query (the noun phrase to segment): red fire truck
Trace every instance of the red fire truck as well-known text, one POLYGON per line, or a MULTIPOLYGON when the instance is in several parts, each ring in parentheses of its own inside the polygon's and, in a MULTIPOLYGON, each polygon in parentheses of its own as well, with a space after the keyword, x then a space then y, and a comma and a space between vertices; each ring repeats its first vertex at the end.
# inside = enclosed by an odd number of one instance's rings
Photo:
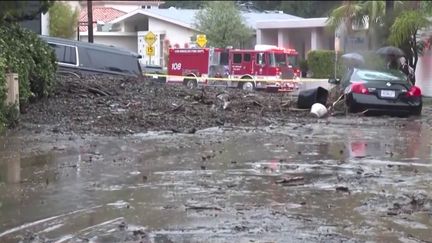
POLYGON ((298 54, 295 50, 291 49, 278 48, 274 46, 257 45, 254 50, 230 49, 206 48, 201 49, 187 48, 175 48, 169 50, 168 73, 167 83, 181 83, 191 88, 204 85, 207 86, 221 86, 241 88, 246 90, 261 89, 268 89, 282 91, 291 91, 298 88, 297 80, 300 75, 300 71, 297 66, 297 60, 298 54))

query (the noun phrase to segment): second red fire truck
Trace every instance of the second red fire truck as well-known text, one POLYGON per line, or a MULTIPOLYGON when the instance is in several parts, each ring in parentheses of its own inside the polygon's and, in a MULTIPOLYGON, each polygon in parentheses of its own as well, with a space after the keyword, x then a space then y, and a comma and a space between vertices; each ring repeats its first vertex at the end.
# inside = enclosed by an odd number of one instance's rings
POLYGON ((298 53, 292 49, 278 48, 274 46, 261 45, 257 45, 254 50, 232 49, 206 48, 175 48, 169 50, 168 73, 167 83, 181 83, 191 88, 203 85, 216 86, 223 86, 241 88, 246 90, 261 89, 268 89, 282 91, 291 91, 298 88, 296 80, 299 78, 300 74, 297 64, 298 53))

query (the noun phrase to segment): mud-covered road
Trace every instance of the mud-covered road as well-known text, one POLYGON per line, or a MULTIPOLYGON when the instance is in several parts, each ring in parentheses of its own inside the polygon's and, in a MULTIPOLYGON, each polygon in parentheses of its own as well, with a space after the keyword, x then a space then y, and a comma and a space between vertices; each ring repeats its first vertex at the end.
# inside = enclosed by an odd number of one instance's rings
POLYGON ((137 134, 118 137, 51 133, 49 127, 34 136, 24 129, 1 140, 0 185, 0 242, 124 242, 371 242, 428 242, 432 239, 430 214, 432 209, 431 129, 426 118, 385 118, 337 118, 318 120, 311 124, 289 123, 284 125, 256 128, 216 128, 198 131, 194 134, 183 134, 168 132, 137 134))
POLYGON ((213 89, 191 91, 178 87, 164 87, 156 83, 140 83, 136 80, 77 80, 71 78, 60 83, 54 96, 27 107, 19 127, 0 138, 0 242, 57 242, 150 242, 154 243, 183 242, 424 242, 431 242, 432 182, 431 136, 432 106, 424 105, 423 116, 403 118, 387 117, 335 116, 318 119, 295 109, 290 94, 247 93, 235 90, 229 92, 213 89))

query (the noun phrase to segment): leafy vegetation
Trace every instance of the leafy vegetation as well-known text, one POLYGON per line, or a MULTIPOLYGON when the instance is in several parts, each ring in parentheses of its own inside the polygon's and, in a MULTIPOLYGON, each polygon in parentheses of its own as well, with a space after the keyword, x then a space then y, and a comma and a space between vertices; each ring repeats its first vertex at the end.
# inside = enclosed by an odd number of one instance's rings
MULTIPOLYGON (((327 16, 330 10, 341 3, 343 1, 234 1, 242 10, 269 11, 278 10, 288 14, 307 18, 318 17, 322 17, 327 16), (318 8, 315 6, 321 6, 318 8)), ((204 7, 206 1, 166 1, 159 7, 164 8, 174 7, 182 9, 199 9, 204 7)))
POLYGON ((73 10, 68 3, 61 2, 55 2, 53 6, 49 10, 50 17, 49 28, 51 36, 59 37, 68 39, 74 37, 77 28, 79 13, 77 9, 73 10))
POLYGON ((246 25, 239 10, 232 1, 210 1, 206 3, 205 7, 196 14, 196 28, 207 36, 209 46, 219 47, 224 48, 222 47, 232 46, 236 48, 242 48, 250 42, 252 35, 252 30, 248 27, 246 25))
POLYGON ((404 52, 406 54, 409 65, 415 70, 416 68, 419 56, 422 55, 425 44, 423 40, 417 40, 417 36, 419 31, 423 28, 425 28, 431 25, 431 23, 424 14, 419 11, 414 10, 410 10, 401 14, 401 15, 397 17, 394 23, 391 28, 391 33, 389 39, 389 43, 396 46, 400 47, 404 52))
MULTIPOLYGON (((307 62, 308 68, 312 73, 312 78, 325 78, 334 77, 335 62, 336 56, 334 51, 328 50, 314 50, 308 52, 307 57, 307 62)), ((338 54, 338 58, 336 71, 336 75, 339 79, 342 75, 344 70, 344 66, 340 57, 340 54, 338 54)))
POLYGON ((6 97, 5 82, 5 74, 9 72, 19 73, 19 82, 20 104, 22 108, 29 102, 31 98, 40 98, 48 96, 53 89, 54 85, 54 77, 56 70, 55 55, 52 49, 34 33, 21 27, 17 24, 1 24, 0 29, 0 64, 0 129, 5 126, 10 126, 16 124, 16 119, 18 116, 14 111, 14 106, 7 106, 4 102, 6 97))
POLYGON ((28 20, 32 20, 42 13, 46 13, 55 1, 49 0, 40 0, 38 1, 0 1, 0 22, 4 22, 11 23, 28 20))
POLYGON ((165 1, 161 6, 160 4, 160 8, 167 8, 174 7, 182 9, 198 9, 204 6, 205 1, 165 1))
POLYGON ((424 47, 424 41, 417 41, 417 34, 421 29, 430 25, 431 23, 428 19, 432 12, 432 4, 428 1, 345 1, 342 5, 332 10, 327 23, 331 30, 341 30, 348 35, 359 29, 365 29, 369 42, 369 50, 375 50, 384 45, 394 45, 404 50, 407 59, 410 66, 415 70, 419 55, 421 55, 424 47))

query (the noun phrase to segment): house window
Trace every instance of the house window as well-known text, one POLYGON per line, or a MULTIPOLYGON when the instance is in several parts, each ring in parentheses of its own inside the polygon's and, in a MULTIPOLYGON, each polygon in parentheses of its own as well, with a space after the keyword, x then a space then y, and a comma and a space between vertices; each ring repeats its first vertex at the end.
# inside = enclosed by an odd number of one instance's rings
POLYGON ((56 56, 58 62, 61 63, 66 64, 77 65, 76 48, 77 47, 63 45, 59 44, 49 43, 50 46, 54 49, 56 56))
POLYGON ((233 63, 239 64, 240 62, 241 64, 242 58, 242 54, 236 54, 238 53, 234 54, 233 59, 233 63))
POLYGON ((251 54, 248 53, 243 55, 245 56, 242 58, 244 58, 243 61, 246 62, 250 62, 251 60, 251 54))

